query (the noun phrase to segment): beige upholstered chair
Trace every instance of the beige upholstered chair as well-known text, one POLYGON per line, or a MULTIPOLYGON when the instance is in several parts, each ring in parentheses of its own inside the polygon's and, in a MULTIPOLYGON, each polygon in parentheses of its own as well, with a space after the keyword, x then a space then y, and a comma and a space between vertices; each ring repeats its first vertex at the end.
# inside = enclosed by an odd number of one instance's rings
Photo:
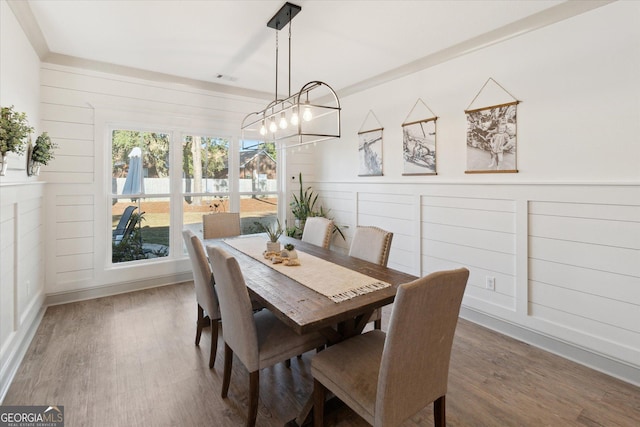
POLYGON ((237 260, 222 249, 212 246, 207 246, 207 252, 216 276, 216 284, 223 324, 223 336, 225 344, 225 355, 222 397, 226 398, 229 387, 234 353, 249 371, 250 390, 247 426, 254 426, 256 422, 259 390, 259 370, 321 346, 327 342, 319 333, 299 335, 279 320, 268 309, 253 313, 247 288, 237 260))
POLYGON ((323 426, 323 409, 326 389, 332 392, 374 427, 396 427, 433 401, 435 426, 446 426, 445 405, 451 349, 461 303, 469 273, 467 269, 461 269, 438 272, 399 286, 391 317, 388 334, 375 330, 350 338, 319 353, 312 360, 311 372, 314 378, 314 419, 316 427, 323 426))
POLYGON ((356 257, 379 265, 386 266, 388 261, 391 244, 393 236, 393 233, 387 231, 377 227, 371 226, 358 226, 354 234, 349 251, 349 256, 356 257))
POLYGON ((214 213, 203 215, 203 238, 207 239, 228 237, 239 236, 241 233, 239 213, 220 212, 222 213, 214 213))
MULTIPOLYGON (((374 226, 358 226, 354 234, 349 251, 349 255, 361 259, 384 266, 387 266, 393 233, 374 226)), ((375 310, 369 321, 374 321, 374 329, 381 329, 382 308, 375 310)))
POLYGON ((203 247, 199 239, 194 233, 187 229, 183 230, 183 236, 191 262, 193 273, 197 305, 197 328, 195 342, 195 346, 199 345, 200 340, 203 327, 211 323, 211 349, 209 361, 209 368, 213 368, 216 356, 218 337, 218 322, 220 318, 219 303, 214 288, 214 282, 212 273, 203 247), (208 314, 209 322, 204 315, 204 310, 208 314))
POLYGON ((327 249, 329 248, 334 225, 334 221, 323 217, 308 217, 306 220, 301 240, 327 249))

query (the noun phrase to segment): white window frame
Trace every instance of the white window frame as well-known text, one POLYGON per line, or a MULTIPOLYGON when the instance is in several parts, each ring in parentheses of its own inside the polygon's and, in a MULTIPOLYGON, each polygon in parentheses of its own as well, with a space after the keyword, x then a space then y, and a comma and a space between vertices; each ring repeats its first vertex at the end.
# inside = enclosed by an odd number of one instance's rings
MULTIPOLYGON (((97 148, 94 158, 95 178, 94 182, 96 198, 94 202, 94 282, 96 286, 117 282, 145 281, 151 277, 166 276, 175 276, 176 272, 187 268, 186 257, 181 249, 183 244, 181 233, 183 218, 182 199, 184 195, 181 188, 182 141, 185 135, 197 135, 218 136, 229 140, 229 178, 230 186, 229 211, 239 212, 240 203, 239 182, 239 150, 242 138, 240 132, 211 128, 209 117, 194 117, 185 124, 185 118, 163 112, 125 109, 120 106, 94 106, 94 141, 97 148), (170 216, 170 254, 166 257, 121 263, 111 263, 111 237, 112 232, 111 211, 111 185, 112 169, 111 134, 114 129, 127 129, 160 132, 170 135, 170 198, 179 195, 180 203, 171 203, 170 216), (180 266, 176 267, 176 262, 180 262, 180 266)), ((283 188, 285 184, 283 180, 284 161, 283 150, 278 150, 278 166, 277 170, 278 190, 278 216, 282 222, 286 211, 283 188)))

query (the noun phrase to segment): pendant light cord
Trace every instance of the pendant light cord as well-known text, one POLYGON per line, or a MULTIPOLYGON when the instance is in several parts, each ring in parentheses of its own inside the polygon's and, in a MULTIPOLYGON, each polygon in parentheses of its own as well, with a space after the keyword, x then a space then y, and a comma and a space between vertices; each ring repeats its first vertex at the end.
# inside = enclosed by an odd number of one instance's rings
POLYGON ((279 58, 278 51, 278 31, 276 31, 276 56, 275 61, 276 65, 275 76, 275 96, 274 98, 277 102, 278 98, 278 56, 279 58))
MULTIPOLYGON (((289 66, 288 73, 288 83, 289 87, 288 88, 288 97, 292 96, 291 95, 291 49, 292 45, 291 44, 292 24, 292 19, 289 23, 289 55, 288 68, 289 66)), ((291 16, 291 10, 290 8, 289 13, 291 16)))

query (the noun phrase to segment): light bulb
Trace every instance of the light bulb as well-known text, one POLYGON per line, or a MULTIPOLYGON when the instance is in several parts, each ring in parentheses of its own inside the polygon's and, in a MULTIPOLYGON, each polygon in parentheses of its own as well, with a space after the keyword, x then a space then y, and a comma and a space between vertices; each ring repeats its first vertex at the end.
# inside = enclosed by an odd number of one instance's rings
POLYGON ((284 112, 282 112, 279 124, 279 127, 282 129, 286 129, 288 125, 288 123, 286 119, 286 116, 284 112))
POLYGON ((303 119, 304 121, 308 121, 312 120, 313 117, 310 106, 306 105, 303 111, 303 119))
POLYGON ((265 121, 263 119, 262 122, 259 132, 261 135, 265 135, 267 133, 265 125, 265 121))
POLYGON ((273 133, 275 133, 277 130, 277 126, 274 119, 272 118, 270 121, 269 127, 269 131, 273 133))
POLYGON ((298 109, 297 107, 294 107, 292 111, 292 115, 290 121, 293 126, 297 126, 299 122, 298 109))

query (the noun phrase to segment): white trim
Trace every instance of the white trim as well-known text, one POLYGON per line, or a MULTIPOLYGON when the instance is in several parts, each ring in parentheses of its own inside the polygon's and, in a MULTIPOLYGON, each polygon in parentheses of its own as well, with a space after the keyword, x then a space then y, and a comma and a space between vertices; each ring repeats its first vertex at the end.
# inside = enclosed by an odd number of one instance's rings
POLYGON ((49 294, 46 296, 45 303, 46 306, 58 305, 87 300, 105 297, 147 289, 187 282, 193 280, 193 276, 191 271, 169 275, 155 277, 144 280, 125 282, 70 291, 66 291, 49 294))
POLYGON ((372 177, 364 181, 355 179, 338 181, 322 180, 321 185, 377 185, 381 184, 388 185, 421 185, 425 184, 450 185, 463 185, 486 186, 496 185, 499 186, 552 186, 556 187, 565 186, 586 186, 591 187, 595 186, 599 187, 614 186, 627 186, 636 187, 640 186, 640 181, 538 181, 533 181, 517 180, 518 176, 508 177, 503 181, 489 180, 484 181, 476 175, 472 178, 462 179, 445 179, 441 180, 437 177, 429 176, 424 179, 416 177, 408 177, 405 179, 383 179, 389 177, 372 177))
POLYGON ((35 335, 46 310, 46 305, 44 305, 44 295, 41 291, 33 300, 29 307, 26 309, 21 327, 16 330, 8 341, 7 355, 6 362, 0 368, 0 403, 1 405, 10 386, 35 335))

